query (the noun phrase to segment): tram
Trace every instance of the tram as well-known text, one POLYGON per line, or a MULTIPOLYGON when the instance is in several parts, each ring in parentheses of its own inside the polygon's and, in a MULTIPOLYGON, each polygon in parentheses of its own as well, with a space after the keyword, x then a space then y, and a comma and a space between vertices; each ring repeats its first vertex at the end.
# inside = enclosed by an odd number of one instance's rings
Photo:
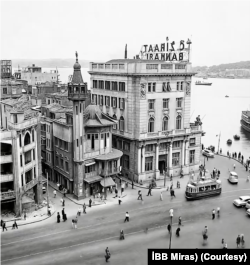
POLYGON ((215 196, 221 194, 222 187, 221 186, 221 182, 219 179, 208 177, 202 176, 202 177, 197 179, 197 180, 190 179, 186 187, 186 189, 185 196, 187 200, 193 200, 200 199, 206 197, 215 196))

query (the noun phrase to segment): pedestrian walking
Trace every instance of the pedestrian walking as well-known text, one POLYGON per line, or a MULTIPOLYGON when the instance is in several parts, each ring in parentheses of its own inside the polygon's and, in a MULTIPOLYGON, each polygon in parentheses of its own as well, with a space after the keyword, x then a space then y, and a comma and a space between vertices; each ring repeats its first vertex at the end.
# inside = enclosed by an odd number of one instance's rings
POLYGON ((244 234, 241 234, 241 247, 244 248, 245 246, 244 234))
POLYGON ((118 197, 118 190, 119 189, 115 188, 115 192, 116 196, 114 197, 118 197))
POLYGON ((220 217, 220 207, 217 207, 217 217, 220 217))
POLYGON ((118 204, 120 205, 122 201, 120 198, 120 195, 118 199, 118 204))
POLYGON ((64 197, 66 197, 67 189, 65 187, 64 192, 64 197))
POLYGON ((60 200, 60 201, 63 207, 63 196, 60 200))
POLYGON ((74 226, 76 230, 77 228, 77 224, 78 220, 77 215, 74 221, 74 226))
POLYGON ((229 156, 229 151, 227 151, 227 156, 229 156))
POLYGON ((222 149, 220 149, 220 154, 222 154, 222 149))
POLYGON ((205 242, 208 238, 208 230, 206 225, 205 228, 203 232, 203 238, 205 242))
POLYGON ((79 207, 78 210, 77 215, 80 216, 81 216, 81 207, 79 207))
POLYGON ((75 224, 75 219, 72 219, 72 228, 75 228, 74 222, 75 224))
POLYGON ((236 243, 238 249, 239 247, 241 242, 241 238, 239 234, 237 238, 236 239, 236 243))
POLYGON ((67 219, 67 216, 63 208, 62 212, 62 216, 64 223, 67 219))
POLYGON ((63 197, 63 201, 62 204, 64 208, 65 206, 65 199, 63 197))
POLYGON ((26 220, 27 214, 26 216, 26 211, 24 209, 24 220, 26 220))
POLYGON ((220 176, 220 170, 218 170, 218 179, 220 176))
POLYGON ((5 229, 7 232, 6 222, 3 221, 2 225, 3 233, 4 231, 5 229))
POLYGON ((234 171, 236 167, 235 164, 233 165, 234 169, 234 171))
POLYGON ((163 201, 163 196, 161 191, 160 196, 160 200, 163 201))
POLYGON ((124 240, 125 238, 123 230, 121 230, 120 233, 120 240, 124 240))
POLYGON ((140 189, 138 192, 138 201, 139 199, 143 200, 142 197, 142 193, 140 189))
POLYGON ((110 259, 111 255, 109 251, 110 250, 106 251, 106 254, 105 257, 107 263, 109 259, 110 259))
POLYGON ((180 235, 180 230, 182 230, 178 227, 176 230, 176 236, 179 237, 180 235))
POLYGON ((222 239, 221 244, 222 244, 222 248, 224 248, 225 243, 224 239, 222 239))
POLYGON ((245 165, 246 171, 248 171, 248 165, 247 164, 245 165))
POLYGON ((134 182, 132 180, 132 189, 134 189, 134 182))
POLYGON ((89 207, 91 207, 92 201, 90 197, 89 203, 89 207))
POLYGON ((181 215, 178 220, 178 225, 181 226, 182 224, 182 222, 181 215))
POLYGON ((171 182, 173 177, 171 173, 170 180, 171 182))
POLYGON ((215 209, 213 209, 212 212, 212 219, 216 218, 215 217, 215 209))
POLYGON ((243 165, 244 160, 244 156, 242 154, 241 161, 243 165))
POLYGON ((18 227, 16 221, 17 220, 15 220, 12 226, 12 230, 13 229, 17 228, 18 230, 18 227))
POLYGON ((57 216, 57 223, 60 223, 60 215, 58 211, 57 216))
POLYGON ((180 188, 180 183, 181 182, 177 181, 177 188, 180 188))
POLYGON ((57 194, 56 190, 53 191, 54 197, 55 198, 56 198, 56 194, 57 194))
POLYGON ((86 206, 84 202, 83 207, 83 213, 87 214, 86 213, 86 206))
POLYGON ((172 188, 171 193, 171 198, 174 197, 176 198, 174 190, 172 188))
POLYGON ((171 226, 172 225, 168 224, 167 228, 169 232, 170 235, 171 227, 171 226))
POLYGON ((128 212, 126 212, 125 217, 124 223, 125 222, 129 222, 129 216, 128 212))
POLYGON ((150 196, 148 195, 152 196, 151 191, 152 189, 150 185, 147 196, 150 196))
POLYGON ((239 152, 238 156, 238 160, 240 160, 241 156, 241 152, 239 152))
POLYGON ((207 157, 207 162, 208 160, 208 155, 207 157))

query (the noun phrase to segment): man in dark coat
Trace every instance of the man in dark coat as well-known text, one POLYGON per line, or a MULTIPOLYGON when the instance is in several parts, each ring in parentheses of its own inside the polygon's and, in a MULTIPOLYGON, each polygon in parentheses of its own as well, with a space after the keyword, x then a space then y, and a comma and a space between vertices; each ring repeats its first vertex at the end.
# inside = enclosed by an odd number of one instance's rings
POLYGON ((92 201, 90 197, 89 203, 89 207, 91 207, 92 201))
POLYGON ((4 228, 7 232, 6 224, 3 220, 2 227, 4 233, 4 228))
POLYGON ((57 216, 57 223, 60 223, 60 215, 58 211, 57 216))
POLYGON ((83 213, 87 214, 86 213, 86 206, 84 202, 83 207, 83 213))
POLYGON ((170 234, 171 229, 171 225, 169 223, 167 227, 167 228, 170 234))
POLYGON ((178 227, 176 231, 176 236, 180 237, 178 236, 180 236, 179 232, 180 234, 180 228, 178 227))

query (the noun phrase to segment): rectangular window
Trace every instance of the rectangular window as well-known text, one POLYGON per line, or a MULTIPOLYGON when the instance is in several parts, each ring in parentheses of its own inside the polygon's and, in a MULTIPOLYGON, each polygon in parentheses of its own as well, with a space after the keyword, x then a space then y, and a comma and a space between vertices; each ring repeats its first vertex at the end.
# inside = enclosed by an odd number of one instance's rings
POLYGON ((35 157, 35 149, 33 149, 33 160, 37 159, 35 157))
POLYGON ((63 142, 60 138, 59 140, 59 148, 62 148, 63 144, 63 142))
POLYGON ((110 64, 105 64, 105 69, 110 69, 110 64))
POLYGON ((171 91, 171 89, 170 82, 167 82, 167 91, 171 91))
POLYGON ((118 90, 117 86, 117 82, 112 82, 112 89, 113 91, 117 91, 118 90))
POLYGON ((55 146, 58 146, 58 138, 57 137, 53 138, 55 139, 55 146))
POLYGON ((77 147, 79 146, 79 142, 77 138, 77 141, 76 139, 77 147))
POLYGON ((153 170, 153 157, 146 157, 145 160, 145 171, 149 171, 153 170))
POLYGON ((151 84, 153 83, 148 83, 148 92, 151 92, 151 84))
POLYGON ((149 70, 158 69, 158 64, 146 64, 146 69, 149 70))
POLYGON ((104 69, 104 64, 99 64, 98 67, 100 69, 104 69))
POLYGON ((101 80, 99 82, 99 87, 100 89, 104 89, 104 82, 105 81, 101 80))
POLYGON ((185 69, 186 66, 183 64, 175 64, 175 69, 185 69))
POLYGON ((179 152, 177 153, 173 153, 172 156, 172 165, 174 166, 178 166, 180 161, 180 153, 179 152))
POLYGON ((112 69, 118 69, 118 64, 112 64, 112 69))
POLYGON ((107 144, 107 137, 105 132, 104 134, 104 148, 106 148, 107 144))
POLYGON ((91 149, 95 149, 95 141, 94 140, 95 136, 93 133, 91 136, 91 149))
POLYGON ((112 106, 113 108, 117 108, 117 98, 116 97, 112 97, 112 106))
POLYGON ((169 99, 163 99, 163 109, 168 109, 169 107, 169 99))
POLYGON ((130 151, 130 143, 124 141, 123 143, 123 147, 124 151, 130 151))
POLYGON ((36 167, 34 167, 34 178, 36 178, 36 167))
POLYGON ((87 139, 90 140, 91 138, 91 134, 87 134, 87 139))
POLYGON ((32 140, 34 143, 34 130, 32 130, 32 140))
POLYGON ((65 168, 68 173, 69 171, 69 165, 67 161, 65 161, 65 168))
POLYGON ((179 82, 177 82, 177 91, 179 91, 179 82))
POLYGON ((166 151, 168 147, 168 146, 167 142, 163 143, 160 143, 159 149, 162 150, 166 151))
POLYGON ((104 138, 104 134, 101 134, 101 139, 103 139, 104 138))
POLYGON ((147 152, 153 152, 154 150, 154 144, 148 144, 150 145, 146 145, 145 150, 147 152))
POLYGON ((76 106, 76 115, 78 115, 78 106, 76 106))
POLYGON ((125 169, 129 169, 129 156, 127 155, 123 155, 124 167, 125 169))
POLYGON ((156 87, 156 83, 152 83, 152 92, 155 92, 156 87))
POLYGON ((181 146, 181 141, 174 141, 173 144, 173 148, 180 148, 181 146))
POLYGON ((195 162, 195 150, 190 150, 189 157, 189 162, 190 164, 194 164, 195 162))
POLYGON ((150 110, 154 110, 154 101, 155 100, 151 99, 149 100, 148 101, 148 109, 150 110))
POLYGON ((22 187, 24 185, 23 180, 23 173, 21 176, 22 187))
POLYGON ((22 168, 22 155, 20 155, 20 165, 22 168))
POLYGON ((98 134, 95 134, 95 139, 98 140, 99 139, 98 134))
POLYGON ((119 64, 119 69, 125 69, 125 65, 123 64, 119 64))
POLYGON ((93 80, 93 88, 97 88, 98 87, 97 84, 97 80, 93 80))
POLYGON ((181 82, 180 90, 183 91, 183 82, 181 82))
POLYGON ((119 108, 123 110, 124 108, 125 110, 125 99, 123 98, 119 98, 119 108))
POLYGON ((110 90, 110 81, 105 81, 105 88, 106 90, 110 90))
POLYGON ((63 159, 60 159, 60 165, 61 169, 64 169, 64 166, 63 159))
POLYGON ((170 64, 161 64, 161 69, 172 69, 172 65, 170 64))
POLYGON ((125 92, 125 82, 119 82, 119 91, 125 92))
POLYGON ((182 98, 177 98, 177 108, 182 108, 182 98))
POLYGON ((64 144, 64 148, 67 152, 68 150, 68 142, 65 141, 64 144))
POLYGON ((111 97, 107 96, 105 98, 105 104, 106 106, 110 106, 110 98, 111 97))
POLYGON ((189 146, 190 145, 191 146, 195 146, 196 142, 195 139, 197 138, 190 138, 189 146))
POLYGON ((56 161, 56 166, 59 166, 59 158, 60 157, 56 156, 56 160, 55 163, 56 161))

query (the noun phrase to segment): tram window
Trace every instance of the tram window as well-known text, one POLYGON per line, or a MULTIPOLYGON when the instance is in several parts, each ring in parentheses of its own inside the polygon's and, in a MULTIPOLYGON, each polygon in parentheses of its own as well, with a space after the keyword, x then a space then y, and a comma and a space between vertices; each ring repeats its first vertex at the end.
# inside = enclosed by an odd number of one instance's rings
POLYGON ((199 190, 199 192, 201 192, 205 190, 204 187, 200 187, 199 190))
POLYGON ((212 185, 211 187, 213 191, 214 190, 216 189, 216 185, 212 185))
POLYGON ((208 186, 207 185, 206 190, 211 190, 211 188, 212 187, 208 186))

